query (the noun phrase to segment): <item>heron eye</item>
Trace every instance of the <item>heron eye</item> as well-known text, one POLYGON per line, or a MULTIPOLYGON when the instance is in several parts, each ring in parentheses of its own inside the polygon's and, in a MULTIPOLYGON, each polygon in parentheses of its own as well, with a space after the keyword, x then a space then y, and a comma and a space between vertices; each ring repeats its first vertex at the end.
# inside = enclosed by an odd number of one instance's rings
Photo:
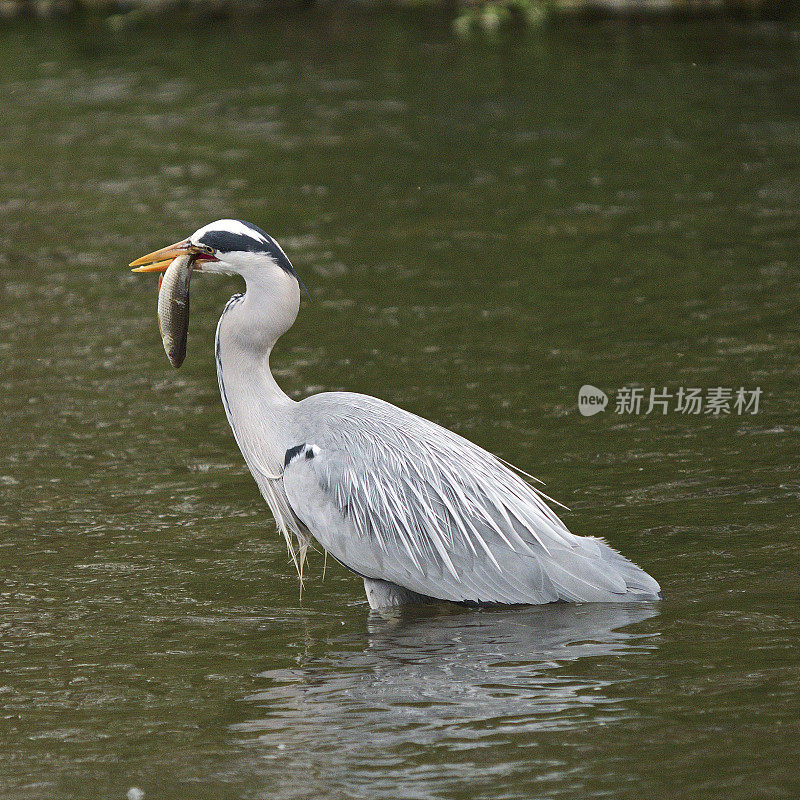
POLYGON ((206 245, 200 245, 197 246, 200 252, 206 255, 211 256, 215 255, 216 251, 213 247, 206 245))

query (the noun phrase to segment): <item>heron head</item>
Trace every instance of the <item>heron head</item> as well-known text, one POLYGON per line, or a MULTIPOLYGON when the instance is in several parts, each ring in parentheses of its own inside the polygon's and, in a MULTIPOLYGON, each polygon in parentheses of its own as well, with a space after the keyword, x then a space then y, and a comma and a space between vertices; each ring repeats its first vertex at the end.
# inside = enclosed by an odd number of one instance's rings
POLYGON ((164 272, 175 257, 188 253, 196 254, 194 270, 207 273, 236 274, 250 280, 273 273, 290 275, 296 280, 302 289, 308 293, 285 253, 275 240, 259 227, 245 221, 230 219, 222 219, 201 227, 186 239, 142 257, 131 263, 137 272, 164 272))

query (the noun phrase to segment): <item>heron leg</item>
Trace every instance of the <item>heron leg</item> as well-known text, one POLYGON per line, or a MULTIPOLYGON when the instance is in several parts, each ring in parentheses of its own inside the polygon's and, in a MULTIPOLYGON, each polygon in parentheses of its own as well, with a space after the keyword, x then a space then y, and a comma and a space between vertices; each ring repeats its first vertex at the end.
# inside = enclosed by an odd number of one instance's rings
POLYGON ((403 606, 408 604, 433 602, 433 598, 414 592, 391 582, 364 577, 364 585, 369 604, 372 609, 403 606))

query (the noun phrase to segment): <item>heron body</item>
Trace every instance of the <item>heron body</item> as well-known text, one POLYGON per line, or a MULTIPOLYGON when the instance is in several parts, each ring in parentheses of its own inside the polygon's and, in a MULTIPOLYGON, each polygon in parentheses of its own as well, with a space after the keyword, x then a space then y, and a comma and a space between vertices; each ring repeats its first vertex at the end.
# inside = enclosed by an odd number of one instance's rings
POLYGON ((217 325, 215 351, 220 392, 233 435, 286 541, 300 572, 312 537, 336 559, 362 577, 372 608, 432 599, 469 603, 538 604, 557 601, 588 602, 625 602, 657 599, 661 590, 654 579, 599 538, 572 535, 536 489, 492 454, 441 426, 374 397, 346 392, 325 392, 295 402, 281 390, 270 371, 269 360, 273 345, 292 325, 299 311, 301 283, 278 243, 255 226, 235 220, 221 220, 198 230, 188 239, 138 260, 142 270, 160 269, 179 253, 196 252, 195 272, 237 273, 244 278, 247 291, 230 299, 217 325))

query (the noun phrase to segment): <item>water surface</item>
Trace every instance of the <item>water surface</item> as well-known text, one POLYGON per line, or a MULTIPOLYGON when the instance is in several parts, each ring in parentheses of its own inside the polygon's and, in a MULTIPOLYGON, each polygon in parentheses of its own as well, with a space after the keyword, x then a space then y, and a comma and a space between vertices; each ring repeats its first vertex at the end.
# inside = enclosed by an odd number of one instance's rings
POLYGON ((3 798, 121 798, 136 785, 150 798, 727 798, 795 798, 799 792, 798 349, 800 114, 799 29, 790 25, 560 26, 539 38, 465 44, 414 17, 329 18, 313 13, 268 25, 217 25, 167 33, 12 28, 0 31, 0 292, 0 364, 5 430, 0 452, 0 782, 3 798), (397 615, 370 615, 358 579, 316 554, 302 599, 288 557, 230 435, 216 391, 212 332, 234 280, 196 279, 188 357, 180 373, 168 367, 155 324, 155 282, 126 272, 125 263, 224 215, 251 219, 277 236, 314 297, 273 356, 279 379, 290 395, 345 388, 377 395, 444 424, 544 479, 575 533, 602 535, 658 578, 667 598, 659 604, 494 610, 416 609, 397 615), (588 382, 613 395, 620 386, 762 388, 758 415, 660 415, 578 414, 577 391, 588 382))

